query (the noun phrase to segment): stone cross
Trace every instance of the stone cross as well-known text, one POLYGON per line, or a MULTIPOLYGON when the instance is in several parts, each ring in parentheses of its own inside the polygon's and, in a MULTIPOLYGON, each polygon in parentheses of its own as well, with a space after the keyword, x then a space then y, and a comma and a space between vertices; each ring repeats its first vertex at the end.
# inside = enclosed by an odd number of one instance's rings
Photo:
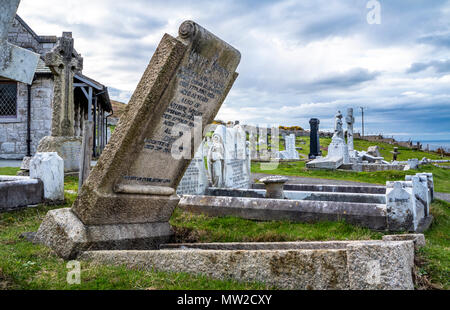
POLYGON ((52 124, 52 136, 74 136, 74 103, 73 80, 76 71, 82 70, 83 64, 82 59, 74 50, 74 41, 70 32, 63 32, 63 36, 59 38, 56 46, 49 52, 45 56, 45 63, 51 70, 55 77, 54 86, 52 124))
POLYGON ((0 0, 0 76, 6 78, 31 85, 39 59, 40 55, 25 49, 19 47, 7 42, 9 27, 13 23, 20 0, 0 0))
POLYGON ((347 127, 347 143, 349 152, 350 152, 354 151, 353 134, 353 125, 355 121, 355 119, 353 116, 353 108, 349 108, 347 111, 346 121, 347 127))
POLYGON ((400 153, 399 151, 398 153, 398 147, 394 147, 393 150, 394 151, 389 152, 393 154, 393 161, 396 161, 397 159, 397 155, 401 154, 400 153))

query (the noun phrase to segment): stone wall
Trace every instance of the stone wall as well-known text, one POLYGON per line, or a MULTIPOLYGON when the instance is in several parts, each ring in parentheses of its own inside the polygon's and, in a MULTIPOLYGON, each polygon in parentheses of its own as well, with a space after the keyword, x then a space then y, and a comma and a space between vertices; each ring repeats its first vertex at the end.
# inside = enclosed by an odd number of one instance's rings
MULTIPOLYGON (((22 83, 18 83, 17 90, 17 118, 0 118, 0 159, 21 159, 26 155, 27 149, 27 106, 28 94, 27 85, 22 83)), ((31 92, 31 122, 30 126, 31 132, 31 153, 34 154, 41 138, 51 134, 51 128, 52 110, 51 105, 53 93, 53 80, 49 77, 37 76, 36 80, 33 82, 31 92)), ((16 18, 8 31, 8 41, 13 44, 33 51, 42 55, 51 50, 54 44, 44 38, 39 37, 16 18)))
POLYGON ((30 30, 26 29, 24 25, 16 18, 15 18, 9 30, 8 35, 8 41, 13 44, 33 51, 42 55, 51 50, 55 43, 40 43, 33 33, 30 32, 30 30))
MULTIPOLYGON (((22 83, 18 83, 17 102, 17 118, 10 118, 0 119, 0 159, 21 159, 26 155, 27 149, 27 102, 28 94, 27 85, 22 83)), ((33 82, 31 90, 31 122, 30 126, 31 132, 31 154, 35 153, 40 139, 45 136, 51 134, 51 127, 52 111, 51 106, 53 91, 53 82, 51 78, 39 78, 33 82)))

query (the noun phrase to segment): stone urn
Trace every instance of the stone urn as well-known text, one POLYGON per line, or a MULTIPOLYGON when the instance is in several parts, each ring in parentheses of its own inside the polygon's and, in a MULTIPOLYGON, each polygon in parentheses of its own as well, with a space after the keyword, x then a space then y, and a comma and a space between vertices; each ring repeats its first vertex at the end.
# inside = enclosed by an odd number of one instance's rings
POLYGON ((269 176, 258 180, 265 184, 266 190, 266 198, 277 199, 284 199, 285 197, 283 189, 284 184, 288 181, 288 177, 278 176, 269 176))

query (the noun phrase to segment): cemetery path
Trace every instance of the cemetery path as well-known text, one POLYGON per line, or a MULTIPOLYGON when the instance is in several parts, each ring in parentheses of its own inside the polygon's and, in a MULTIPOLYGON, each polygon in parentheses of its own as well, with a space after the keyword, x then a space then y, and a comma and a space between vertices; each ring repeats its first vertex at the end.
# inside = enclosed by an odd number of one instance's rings
MULTIPOLYGON (((316 178, 308 177, 290 176, 286 176, 289 180, 286 184, 312 184, 335 185, 355 185, 376 186, 380 186, 379 184, 367 183, 351 181, 340 180, 328 179, 316 178)), ((442 193, 436 192, 434 196, 438 199, 450 202, 450 193, 442 193)), ((252 180, 262 178, 271 174, 256 173, 252 173, 252 180)))
POLYGON ((442 200, 449 202, 450 202, 450 194, 446 193, 440 193, 436 192, 435 195, 436 198, 442 200))

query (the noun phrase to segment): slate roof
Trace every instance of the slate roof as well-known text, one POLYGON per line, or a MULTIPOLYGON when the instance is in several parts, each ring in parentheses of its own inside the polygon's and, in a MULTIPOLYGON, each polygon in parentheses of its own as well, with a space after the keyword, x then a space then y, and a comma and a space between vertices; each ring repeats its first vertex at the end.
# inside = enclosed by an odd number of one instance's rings
POLYGON ((42 58, 39 58, 38 64, 36 70, 36 74, 52 74, 52 73, 49 67, 46 66, 45 63, 42 58))

